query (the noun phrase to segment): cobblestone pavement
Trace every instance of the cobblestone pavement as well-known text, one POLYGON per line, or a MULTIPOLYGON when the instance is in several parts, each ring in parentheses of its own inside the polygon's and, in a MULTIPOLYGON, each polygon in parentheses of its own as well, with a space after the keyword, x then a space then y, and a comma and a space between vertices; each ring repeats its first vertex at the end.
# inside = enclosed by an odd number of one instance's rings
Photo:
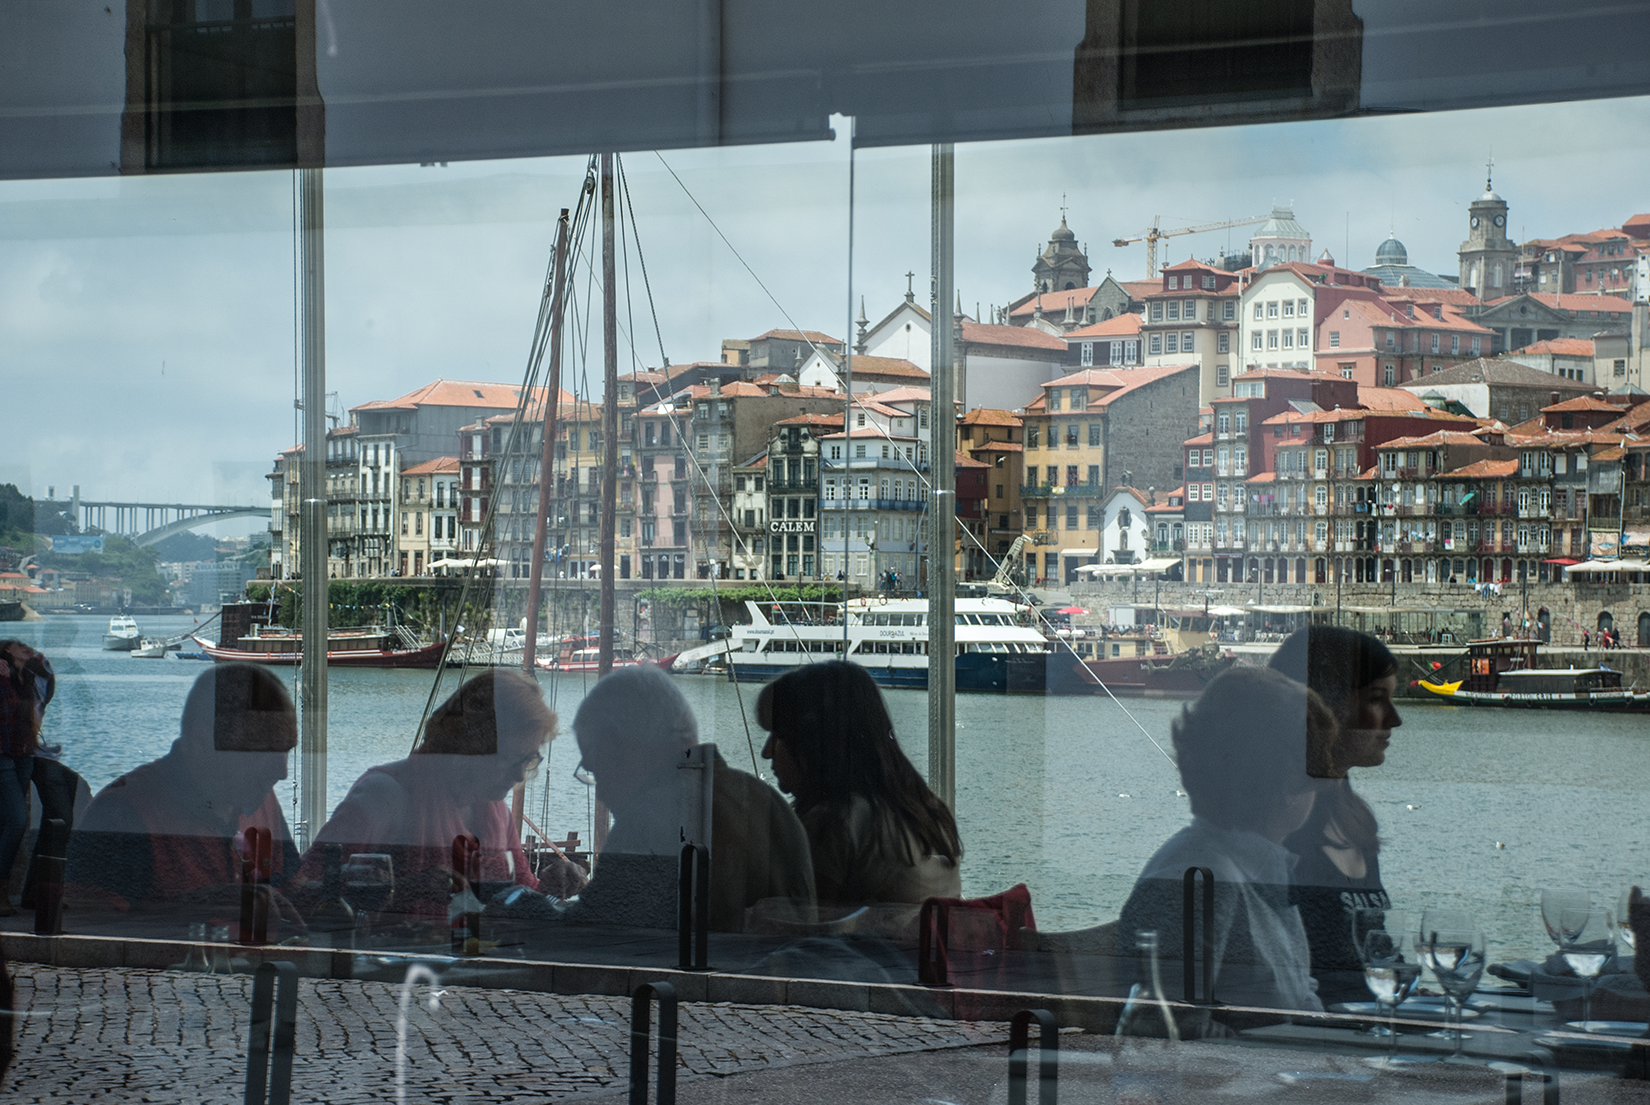
MULTIPOLYGON (((80 970, 17 965, 18 1062, 0 1092, 6 1102, 94 1105, 119 1102, 238 1102, 242 1101, 252 978, 138 970, 80 970)), ((408 1027, 407 1102, 464 1105, 559 1101, 628 1084, 629 999, 457 987, 440 990, 438 1010, 415 1000, 408 1027)), ((679 1080, 967 1046, 1001 1040, 1001 1026, 800 1008, 688 1003, 681 1007, 679 1080)), ((394 1100, 399 987, 383 983, 304 979, 300 981, 293 1102, 335 1105, 394 1100)))

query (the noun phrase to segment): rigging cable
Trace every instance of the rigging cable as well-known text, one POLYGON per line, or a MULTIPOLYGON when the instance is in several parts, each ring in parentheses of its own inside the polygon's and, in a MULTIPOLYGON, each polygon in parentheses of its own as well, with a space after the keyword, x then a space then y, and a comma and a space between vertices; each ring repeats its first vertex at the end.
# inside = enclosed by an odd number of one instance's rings
MULTIPOLYGON (((666 370, 667 382, 669 359, 665 350, 651 287, 646 275, 645 258, 643 253, 622 161, 622 156, 617 156, 616 161, 621 189, 630 214, 629 223, 631 235, 635 237, 639 262, 643 272, 644 286, 660 349, 661 361, 666 370)), ((732 681, 735 690, 736 704, 743 726, 754 774, 759 778, 764 777, 755 749, 748 716, 745 710, 736 669, 732 681)), ((713 608, 719 623, 722 616, 718 585, 718 574, 715 558, 716 548, 712 548, 707 571, 711 586, 713 608)), ((692 550, 692 514, 690 510, 687 522, 690 554, 692 550)), ((717 489, 706 482, 714 502, 720 507, 717 489)), ((626 279, 627 315, 630 307, 629 283, 626 279)), ((637 360, 634 342, 630 341, 633 365, 637 360)), ((730 560, 734 531, 730 523, 730 560)), ((730 665, 733 664, 730 641, 728 648, 730 665)), ((730 466, 735 462, 731 452, 727 461, 730 466)), ((633 314, 629 333, 634 334, 633 314)), ((628 277, 628 249, 626 255, 626 271, 628 277)), ((715 543, 719 547, 719 532, 715 543)))
MULTIPOLYGON (((831 358, 814 343, 800 327, 789 313, 728 238, 724 232, 675 171, 657 150, 655 155, 694 206, 705 218, 713 230, 729 249, 740 264, 751 276, 757 285, 810 347, 827 365, 831 365, 831 358)), ((1116 696, 1104 682, 1096 677, 1099 685, 1104 689, 1111 700, 1164 756, 1170 763, 1174 763, 1173 758, 1116 696)), ((925 474, 921 472, 911 457, 899 458, 897 446, 895 452, 896 459, 904 459, 922 485, 932 491, 932 483, 925 474)), ((965 523, 958 526, 963 533, 969 533, 970 537, 986 556, 1000 566, 1000 561, 996 561, 971 532, 965 523)), ((1054 639, 1056 647, 1063 645, 1080 664, 1081 659, 1069 642, 1061 640, 1056 632, 1054 639)), ((1043 614, 1027 603, 1028 609, 1032 610, 1036 618, 1048 629, 1052 631, 1054 627, 1043 614)), ((863 400, 852 394, 845 384, 844 389, 849 392, 849 403, 859 406, 863 410, 867 410, 863 400)), ((950 413, 951 439, 946 446, 955 449, 955 415, 950 413)), ((843 594, 845 623, 847 614, 846 587, 846 562, 844 568, 844 583, 843 594)), ((844 425, 845 442, 851 442, 849 420, 845 417, 844 425)), ((882 434, 890 443, 894 440, 885 427, 878 426, 882 434)), ((937 304, 934 313, 935 318, 941 315, 942 311, 937 304)), ((1023 595, 1028 594, 1025 589, 1015 585, 1017 590, 1023 595)), ((876 426, 876 421, 868 419, 868 424, 876 426)), ((838 380, 843 379, 838 372, 838 380)), ((845 338, 845 357, 847 347, 845 338)), ((939 419, 930 419, 937 423, 939 419)), ((956 519, 960 524, 963 519, 956 519)), ((852 311, 850 303, 850 316, 852 311)))

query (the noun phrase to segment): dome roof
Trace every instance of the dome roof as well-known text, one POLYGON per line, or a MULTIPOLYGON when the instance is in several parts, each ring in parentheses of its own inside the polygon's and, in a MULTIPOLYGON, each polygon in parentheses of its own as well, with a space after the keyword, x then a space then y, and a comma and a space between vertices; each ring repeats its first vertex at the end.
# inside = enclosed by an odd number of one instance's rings
POLYGON ((1407 252, 1402 243, 1389 233, 1389 238, 1378 247, 1375 258, 1377 265, 1386 264, 1407 265, 1407 252))
POLYGON ((1075 241, 1075 234, 1067 226, 1065 218, 1063 216, 1059 227, 1050 234, 1050 242, 1061 241, 1075 241))
POLYGON ((1486 191, 1478 198, 1478 202, 1503 202, 1501 197, 1490 188, 1486 188, 1486 191))

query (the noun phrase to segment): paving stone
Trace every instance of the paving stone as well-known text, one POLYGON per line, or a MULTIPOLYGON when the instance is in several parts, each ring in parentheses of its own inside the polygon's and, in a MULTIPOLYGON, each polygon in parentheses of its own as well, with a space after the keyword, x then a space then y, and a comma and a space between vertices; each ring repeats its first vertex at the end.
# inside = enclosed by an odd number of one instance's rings
MULTIPOLYGON (((241 1099, 249 1031, 252 977, 119 968, 71 968, 26 964, 17 965, 18 1059, 0 1092, 6 1101, 45 1105, 114 1105, 127 1102, 218 1103, 241 1099)), ((408 1100, 464 1105, 552 1102, 621 1089, 629 1082, 629 998, 445 986, 418 989, 411 996, 407 1028, 405 1076, 408 1100)), ((1001 1027, 918 1017, 797 1007, 699 1002, 679 1006, 678 1080, 683 1081, 781 1069, 795 1064, 843 1062, 1000 1041, 1001 1027)), ((300 978, 293 1101, 331 1105, 394 1101, 401 988, 389 983, 300 978)))

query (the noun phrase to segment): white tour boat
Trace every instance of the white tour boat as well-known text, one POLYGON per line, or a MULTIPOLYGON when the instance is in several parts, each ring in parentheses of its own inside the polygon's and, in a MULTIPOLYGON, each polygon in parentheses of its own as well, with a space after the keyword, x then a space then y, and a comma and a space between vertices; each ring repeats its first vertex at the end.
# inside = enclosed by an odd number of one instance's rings
POLYGON ((112 617, 103 639, 104 650, 131 651, 141 647, 141 633, 135 620, 129 615, 122 614, 112 617))
MULTIPOLYGON (((843 658, 865 667, 881 687, 926 689, 928 680, 928 600, 861 598, 842 604, 781 604, 767 608, 747 600, 751 623, 733 626, 728 662, 730 679, 763 682, 803 665, 843 658)), ((1054 650, 1070 651, 1049 641, 1031 621, 1023 606, 998 598, 955 599, 956 685, 958 691, 1043 693, 1062 690, 1066 679, 1049 677, 1051 665, 1060 670, 1080 664, 1061 664, 1054 650)), ((1092 693, 1093 688, 1072 679, 1076 693, 1092 693)))

